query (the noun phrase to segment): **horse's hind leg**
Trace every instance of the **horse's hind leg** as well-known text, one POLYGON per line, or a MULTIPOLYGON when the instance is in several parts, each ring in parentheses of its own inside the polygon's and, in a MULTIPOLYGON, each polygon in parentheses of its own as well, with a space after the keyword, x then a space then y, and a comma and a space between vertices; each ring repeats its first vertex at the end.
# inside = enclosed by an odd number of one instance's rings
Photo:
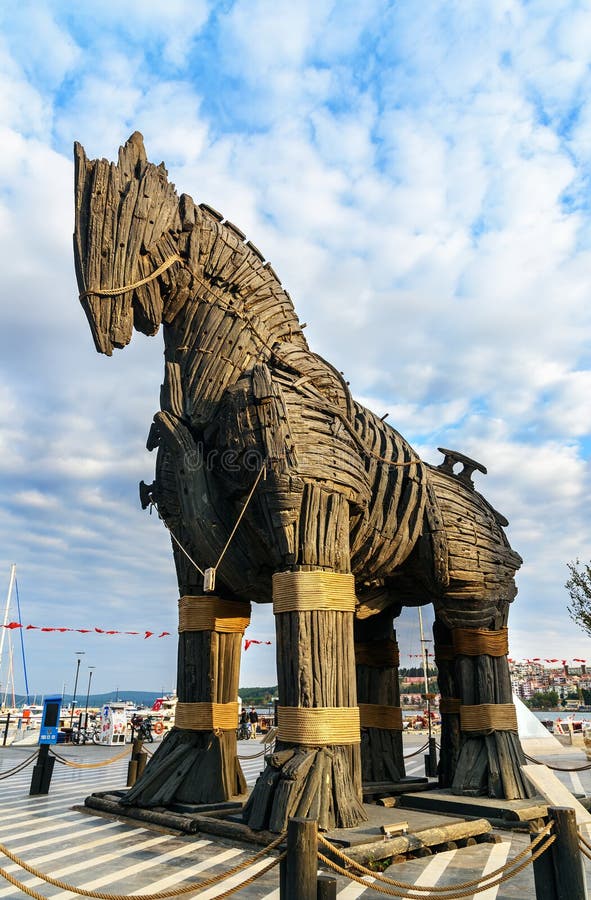
POLYGON ((289 569, 274 576, 273 594, 276 623, 279 705, 279 729, 276 750, 265 771, 258 780, 244 811, 244 818, 251 827, 279 832, 285 830, 289 816, 316 818, 321 828, 352 827, 366 818, 361 802, 360 735, 356 690, 353 627, 355 600, 353 577, 350 573, 348 503, 344 496, 307 482, 304 488, 299 517, 299 533, 294 564, 289 569))
POLYGON ((395 630, 392 624, 393 612, 391 608, 365 619, 355 619, 355 652, 357 667, 357 690, 360 713, 361 735, 361 755, 363 783, 391 781, 398 782, 405 774, 403 752, 399 678, 399 653, 395 630))
POLYGON ((507 659, 507 623, 509 603, 505 601, 484 601, 480 599, 472 602, 447 600, 437 605, 436 653, 445 647, 444 656, 453 657, 447 660, 449 686, 453 686, 457 705, 454 712, 447 697, 446 727, 442 736, 441 786, 450 786, 454 793, 469 795, 484 795, 507 799, 521 799, 531 796, 532 792, 520 771, 525 759, 519 741, 507 659))

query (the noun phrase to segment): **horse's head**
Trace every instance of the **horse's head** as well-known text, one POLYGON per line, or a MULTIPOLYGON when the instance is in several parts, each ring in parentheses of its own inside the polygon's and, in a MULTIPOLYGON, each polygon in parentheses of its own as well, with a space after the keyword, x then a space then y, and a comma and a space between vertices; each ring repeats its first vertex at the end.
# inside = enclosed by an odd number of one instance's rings
POLYGON ((133 326, 147 334, 155 334, 162 320, 163 302, 163 282, 159 276, 177 262, 177 240, 181 227, 178 198, 173 185, 169 183, 164 165, 156 166, 147 161, 142 135, 136 131, 119 151, 117 164, 102 159, 88 160, 82 146, 75 143, 75 221, 74 250, 80 298, 89 321, 97 350, 110 356, 114 347, 122 347, 130 342, 133 326))

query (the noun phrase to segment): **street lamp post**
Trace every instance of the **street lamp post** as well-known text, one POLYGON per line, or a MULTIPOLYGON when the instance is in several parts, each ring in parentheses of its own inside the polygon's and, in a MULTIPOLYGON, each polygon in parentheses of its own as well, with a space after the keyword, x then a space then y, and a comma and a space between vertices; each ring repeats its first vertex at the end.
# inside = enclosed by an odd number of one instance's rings
POLYGON ((80 665, 81 661, 80 657, 84 655, 84 651, 77 651, 76 656, 78 657, 77 662, 75 678, 74 689, 72 704, 70 724, 70 728, 73 728, 73 720, 75 707, 77 687, 80 665))
POLYGON ((89 727, 88 726, 88 707, 89 701, 90 689, 94 666, 89 666, 89 674, 87 690, 86 696, 85 711, 85 728, 89 727))

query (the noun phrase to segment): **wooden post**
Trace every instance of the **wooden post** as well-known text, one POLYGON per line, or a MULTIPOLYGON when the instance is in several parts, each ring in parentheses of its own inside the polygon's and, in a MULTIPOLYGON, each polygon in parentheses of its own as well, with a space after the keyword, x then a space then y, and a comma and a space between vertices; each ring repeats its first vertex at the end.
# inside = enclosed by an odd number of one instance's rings
POLYGON ((551 853, 554 866, 556 885, 556 900, 586 900, 587 896, 584 872, 578 839, 575 810, 568 808, 548 808, 549 819, 554 822, 554 833, 557 838, 551 848, 551 853))
MULTIPOLYGON (((557 892, 555 871, 551 852, 545 852, 533 862, 533 866, 536 900, 557 900, 558 896, 557 892)), ((533 842, 538 835, 541 829, 534 829, 530 834, 530 840, 533 842)))
POLYGON ((317 820, 293 818, 289 820, 287 834, 287 855, 285 860, 284 877, 281 881, 280 892, 281 900, 317 900, 317 820))
POLYGON ((336 900, 337 894, 337 881, 334 876, 324 875, 319 875, 317 881, 317 900, 336 900))
POLYGON ((138 767, 138 761, 132 758, 129 762, 128 766, 126 786, 131 787, 135 784, 137 779, 138 767))

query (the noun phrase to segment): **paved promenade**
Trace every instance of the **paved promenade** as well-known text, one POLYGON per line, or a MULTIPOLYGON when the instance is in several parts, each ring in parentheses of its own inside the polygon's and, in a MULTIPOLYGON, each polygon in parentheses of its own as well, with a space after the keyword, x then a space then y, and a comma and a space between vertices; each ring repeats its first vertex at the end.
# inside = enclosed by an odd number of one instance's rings
MULTIPOLYGON (((29 797, 32 767, 0 781, 0 842, 39 870, 74 886, 130 896, 164 890, 209 877, 251 857, 259 848, 209 836, 182 836, 73 810, 93 791, 125 788, 128 757, 102 768, 78 769, 56 763, 49 796, 29 797)), ((497 844, 482 844, 396 865, 387 872, 389 876, 414 885, 439 886, 457 884, 502 866, 530 842, 524 833, 498 831, 504 840, 497 844)), ((477 895, 484 900, 523 900, 535 897, 532 870, 531 866, 512 880, 477 895)), ((1 857, 0 865, 44 898, 72 898, 77 895, 45 883, 1 857)), ((239 898, 279 900, 277 867, 236 894, 239 898)), ((74 762, 95 762, 119 755, 121 748, 58 746, 58 754, 74 762)), ((373 900, 381 896, 370 884, 360 885, 338 877, 338 900, 373 900)), ((210 900, 265 866, 269 860, 263 859, 229 880, 191 895, 210 900)), ((0 749, 0 776, 31 755, 35 747, 0 749)), ((558 774, 563 783, 577 793, 591 795, 591 771, 558 774)), ((586 764, 582 750, 545 758, 561 767, 586 764)), ((244 760, 243 765, 248 783, 252 785, 261 769, 262 759, 244 760)), ((0 896, 20 900, 27 895, 0 877, 0 896)), ((239 754, 252 757, 262 749, 260 741, 239 742, 239 754)), ((407 774, 423 775, 423 758, 422 753, 408 760, 407 774)), ((405 736, 405 753, 418 748, 425 739, 420 735, 405 736)))

